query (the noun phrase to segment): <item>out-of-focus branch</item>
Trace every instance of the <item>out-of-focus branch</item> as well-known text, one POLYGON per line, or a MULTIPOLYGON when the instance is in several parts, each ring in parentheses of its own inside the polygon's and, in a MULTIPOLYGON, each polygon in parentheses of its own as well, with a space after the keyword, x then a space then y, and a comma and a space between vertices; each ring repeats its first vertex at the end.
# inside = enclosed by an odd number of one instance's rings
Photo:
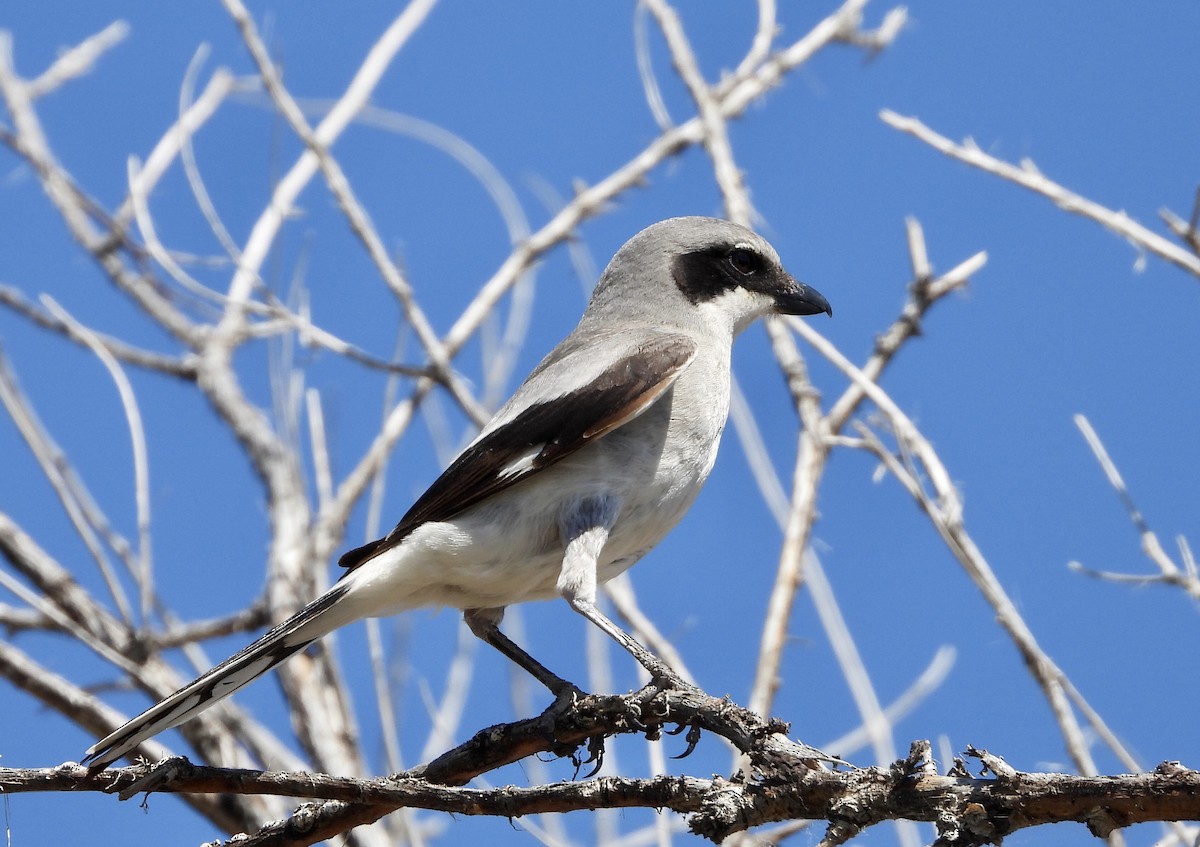
POLYGON ((724 200, 726 217, 747 227, 751 224, 753 212, 741 173, 735 162, 725 120, 715 99, 699 68, 697 59, 685 34, 677 13, 665 0, 640 0, 654 15, 665 36, 675 69, 687 87, 696 105, 703 132, 703 142, 713 165, 714 175, 724 200))
POLYGON ((14 121, 15 136, 4 139, 37 171, 43 189, 64 220, 71 235, 98 263, 112 282, 156 322, 182 342, 195 349, 202 334, 174 305, 155 283, 152 277, 136 269, 141 257, 140 251, 127 240, 123 232, 74 183, 52 154, 33 105, 28 83, 18 76, 12 64, 11 37, 0 30, 0 93, 14 121), (126 262, 125 254, 132 260, 131 265, 126 262), (103 218, 99 227, 94 221, 103 218))
POLYGON ((103 54, 117 45, 128 35, 130 28, 125 21, 114 21, 98 33, 61 53, 50 67, 35 79, 29 81, 27 93, 31 100, 45 96, 65 83, 88 73, 103 54))
POLYGON ((382 240, 356 197, 345 173, 329 151, 334 140, 366 104, 370 94, 393 57, 420 25, 434 4, 434 0, 413 0, 373 47, 348 89, 315 130, 309 127, 302 110, 284 86, 248 12, 239 0, 225 0, 226 7, 235 20, 269 94, 293 130, 303 141, 324 175, 328 186, 354 231, 399 302, 441 381, 478 425, 489 417, 450 368, 450 355, 428 321, 413 295, 411 287, 384 247, 382 240))
MULTIPOLYGON (((121 715, 75 684, 39 664, 11 643, 0 639, 0 676, 27 693, 42 704, 54 710, 85 730, 100 737, 123 720, 121 715)), ((204 794, 184 795, 184 801, 215 824, 230 832, 242 831, 255 826, 263 814, 267 814, 279 804, 254 801, 247 803, 225 803, 219 796, 204 794)), ((142 743, 141 748, 150 759, 157 760, 170 755, 170 751, 158 742, 152 740, 142 743)))
MULTIPOLYGON (((134 556, 127 539, 115 530, 61 449, 44 427, 28 399, 23 393, 6 357, 0 351, 0 401, 28 446, 42 473, 58 498, 74 530, 84 544, 101 574, 122 619, 132 625, 131 608, 123 586, 111 565, 105 547, 116 555, 132 573, 136 571, 134 556)), ((49 596, 55 594, 51 582, 42 590, 49 596)), ((86 611, 82 616, 72 615, 72 621, 83 622, 87 615, 86 611)), ((83 330, 77 325, 74 329, 78 332, 83 330)))
POLYGON ((1188 244, 1191 250, 1200 256, 1200 187, 1195 194, 1192 212, 1189 220, 1185 220, 1176 215, 1169 209, 1160 209, 1160 217, 1176 236, 1188 244))
POLYGON ((130 194, 113 215, 115 222, 119 225, 126 225, 132 216, 134 195, 148 196, 176 158, 190 141, 216 112, 236 86, 236 80, 228 70, 219 67, 213 74, 201 95, 182 112, 176 122, 161 138, 139 169, 135 179, 131 181, 130 194))
MULTIPOLYGON (((115 357, 129 364, 188 380, 194 379, 196 374, 193 360, 188 357, 176 357, 138 348, 118 339, 99 333, 93 333, 95 338, 115 357)), ((25 298, 21 291, 11 286, 0 285, 0 304, 39 327, 59 334, 75 343, 86 346, 85 339, 74 331, 72 327, 25 298)))
POLYGON ((1142 248, 1200 278, 1200 256, 1183 249, 1134 220, 1125 211, 1114 211, 1073 192, 1045 177, 1029 159, 1022 160, 1021 165, 1016 166, 985 153, 969 138, 958 144, 932 130, 915 118, 902 116, 889 110, 883 110, 879 115, 885 123, 920 140, 946 155, 1026 188, 1047 198, 1064 211, 1091 219, 1142 248))
POLYGON ((880 387, 847 359, 831 344, 801 321, 792 320, 791 327, 848 377, 884 414, 904 454, 918 462, 923 473, 919 474, 886 449, 874 434, 863 425, 858 428, 866 444, 902 484, 930 519, 939 534, 995 611, 1000 624, 1009 635, 1050 704, 1076 766, 1084 775, 1097 773, 1083 732, 1070 706, 1065 690, 1066 676, 1044 652, 966 529, 962 518, 962 502, 948 472, 935 451, 913 423, 880 387), (922 477, 927 478, 934 492, 927 493, 922 477))
MULTIPOLYGON (((773 335, 774 349, 788 378, 790 389, 804 426, 800 434, 792 482, 792 492, 779 567, 763 625, 756 674, 748 706, 763 713, 770 713, 779 682, 779 672, 794 600, 800 584, 804 552, 817 513, 816 496, 828 456, 842 430, 865 398, 865 394, 853 381, 825 414, 821 409, 819 398, 807 375, 807 368, 790 338, 773 335)), ((897 319, 877 338, 875 350, 861 370, 875 381, 907 341, 919 333, 922 320, 930 308, 943 297, 962 286, 986 262, 986 254, 979 253, 942 275, 932 278, 921 226, 912 218, 906 224, 914 277, 908 300, 897 319)), ((806 325, 806 332, 818 335, 811 325, 806 325)))
POLYGON ((769 55, 778 32, 776 0, 757 0, 758 22, 751 46, 734 72, 734 77, 744 77, 752 73, 769 55))
POLYGON ((47 296, 42 299, 49 311, 66 324, 70 325, 74 334, 78 335, 101 362, 109 373, 117 389, 129 428, 134 472, 134 497, 136 505, 138 540, 132 574, 138 585, 140 600, 140 619, 144 625, 148 622, 153 604, 154 594, 151 543, 151 512, 149 486, 149 467, 145 431, 137 398, 131 382, 118 361, 99 340, 92 331, 70 315, 64 308, 47 296))

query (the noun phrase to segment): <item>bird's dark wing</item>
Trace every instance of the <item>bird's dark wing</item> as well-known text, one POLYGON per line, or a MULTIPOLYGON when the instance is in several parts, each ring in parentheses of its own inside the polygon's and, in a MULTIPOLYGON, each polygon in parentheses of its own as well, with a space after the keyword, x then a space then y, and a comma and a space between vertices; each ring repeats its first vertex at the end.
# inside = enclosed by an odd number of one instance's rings
MULTIPOLYGON (((663 395, 696 353, 695 343, 683 335, 655 332, 589 381, 567 392, 529 405, 511 419, 485 432, 459 455, 386 536, 342 555, 338 564, 351 570, 400 542, 419 525, 431 521, 443 521, 573 453, 638 416, 663 395)), ((578 348, 553 368, 556 374, 569 374, 572 361, 582 370, 589 350, 578 348)), ((533 382, 551 371, 544 363, 517 394, 534 392, 533 382)))

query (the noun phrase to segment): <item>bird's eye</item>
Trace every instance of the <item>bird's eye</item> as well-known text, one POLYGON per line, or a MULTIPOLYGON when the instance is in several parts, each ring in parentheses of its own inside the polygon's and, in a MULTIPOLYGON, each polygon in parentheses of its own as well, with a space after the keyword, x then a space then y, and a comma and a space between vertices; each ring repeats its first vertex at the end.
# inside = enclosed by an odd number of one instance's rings
POLYGON ((741 275, 749 276, 757 272, 760 268, 760 260, 757 254, 750 250, 743 248, 734 248, 727 254, 727 260, 730 266, 741 275))

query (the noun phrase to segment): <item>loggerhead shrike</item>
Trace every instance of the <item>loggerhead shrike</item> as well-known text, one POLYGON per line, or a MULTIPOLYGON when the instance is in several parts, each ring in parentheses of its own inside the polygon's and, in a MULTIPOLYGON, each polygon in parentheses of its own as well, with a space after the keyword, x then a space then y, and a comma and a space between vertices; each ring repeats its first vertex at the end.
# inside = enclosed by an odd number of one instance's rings
POLYGON ((822 294, 793 279, 782 267, 776 251, 755 233, 726 220, 685 216, 654 224, 627 241, 606 268, 576 329, 546 356, 493 418, 385 537, 343 554, 339 563, 348 570, 327 592, 253 643, 90 747, 83 762, 100 771, 153 735, 188 720, 334 629, 357 620, 424 606, 459 607, 471 631, 531 673, 558 697, 579 690, 545 668, 498 630, 506 605, 560 596, 630 652, 663 687, 680 687, 679 676, 599 611, 595 604, 597 585, 626 570, 660 541, 685 513, 711 471, 729 407, 731 346, 735 336, 753 320, 768 313, 807 315, 833 312, 822 294))

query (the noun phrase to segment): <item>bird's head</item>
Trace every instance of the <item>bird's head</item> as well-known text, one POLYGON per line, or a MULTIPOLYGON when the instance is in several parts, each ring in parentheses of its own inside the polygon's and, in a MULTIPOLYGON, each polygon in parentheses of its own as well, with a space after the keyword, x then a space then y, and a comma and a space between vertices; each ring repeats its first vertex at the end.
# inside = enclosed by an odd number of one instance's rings
POLYGON ((767 241, 753 232, 729 221, 704 217, 678 217, 659 222, 639 232, 618 251, 602 277, 593 298, 593 307, 603 307, 620 302, 620 309, 636 319, 630 304, 645 303, 644 315, 659 315, 672 322, 692 318, 727 326, 734 334, 764 314, 812 315, 823 312, 833 315, 828 301, 813 288, 795 280, 782 266, 777 253, 767 241))

